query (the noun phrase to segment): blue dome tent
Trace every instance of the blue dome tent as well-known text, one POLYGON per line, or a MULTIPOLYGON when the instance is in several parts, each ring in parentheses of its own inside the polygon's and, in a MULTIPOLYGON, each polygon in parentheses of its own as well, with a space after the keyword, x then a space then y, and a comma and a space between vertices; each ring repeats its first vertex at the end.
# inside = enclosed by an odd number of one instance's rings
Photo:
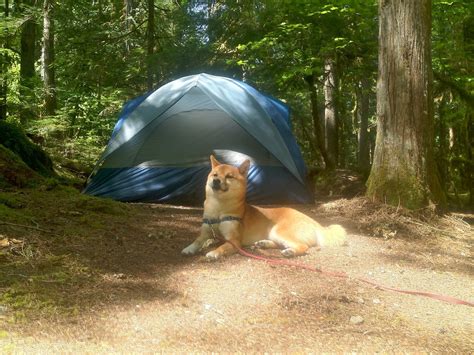
POLYGON ((292 134, 288 108, 283 102, 264 95, 245 83, 228 78, 204 74, 182 77, 165 85, 153 92, 126 103, 105 150, 88 180, 84 193, 125 201, 200 203, 204 200, 205 182, 210 169, 209 155, 214 154, 220 162, 237 165, 247 158, 251 160, 248 181, 248 202, 260 204, 285 203, 312 203, 312 196, 305 184, 306 169, 298 146, 292 134))

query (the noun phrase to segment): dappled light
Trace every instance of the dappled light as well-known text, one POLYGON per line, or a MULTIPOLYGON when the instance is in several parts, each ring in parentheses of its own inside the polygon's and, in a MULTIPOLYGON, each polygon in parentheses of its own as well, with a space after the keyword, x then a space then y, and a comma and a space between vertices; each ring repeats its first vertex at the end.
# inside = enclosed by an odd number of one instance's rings
MULTIPOLYGON (((334 279, 330 276, 286 266, 277 267, 236 255, 214 263, 205 260, 205 251, 194 257, 183 257, 179 251, 198 235, 203 208, 156 204, 126 204, 81 196, 58 190, 50 194, 32 193, 25 211, 34 216, 38 229, 23 229, 28 220, 19 220, 13 225, 0 225, 1 237, 12 242, 6 254, 10 265, 0 273, 2 285, 11 287, 8 295, 16 294, 18 304, 7 305, 7 318, 26 317, 31 320, 20 327, 31 336, 22 342, 19 349, 61 349, 65 351, 82 351, 82 346, 99 351, 147 351, 152 340, 155 345, 169 350, 196 349, 211 351, 225 342, 229 351, 243 349, 264 350, 269 346, 282 352, 290 341, 297 341, 298 347, 330 346, 334 349, 356 348, 359 341, 368 341, 364 333, 371 332, 370 347, 387 350, 387 340, 414 351, 431 346, 431 335, 449 327, 449 334, 439 338, 436 346, 449 346, 455 349, 466 349, 464 341, 470 327, 469 312, 434 300, 421 301, 418 297, 384 292, 353 280, 334 279), (345 344, 340 343, 341 330, 354 333, 345 344), (49 215, 56 215, 55 223, 45 224, 49 215), (319 334, 317 338, 307 337, 309 333, 319 334), (45 236, 51 236, 50 242, 45 242, 45 236), (413 339, 414 328, 419 335, 413 339), (268 337, 268 332, 280 335, 268 337), (236 330, 238 324, 246 325, 236 330)), ((355 277, 366 277, 388 286, 432 291, 468 299, 471 291, 465 287, 473 273, 467 256, 468 244, 467 235, 457 233, 459 240, 432 236, 430 244, 424 244, 421 237, 432 227, 413 216, 398 216, 415 227, 404 233, 377 235, 378 226, 391 221, 395 212, 361 199, 357 200, 338 199, 313 207, 297 207, 323 224, 340 223, 349 229, 349 245, 312 251, 298 259, 299 263, 318 266, 330 271, 344 271, 355 277), (410 238, 412 244, 408 251, 405 238, 410 238), (363 224, 366 218, 372 219, 370 225, 363 224)), ((259 255, 281 258, 276 251, 258 251, 259 255)), ((437 227, 449 234, 452 229, 443 227, 443 218, 437 227)), ((467 233, 468 229, 459 221, 457 226, 467 233)), ((12 334, 7 341, 16 341, 12 334)))
POLYGON ((473 125, 474 89, 474 20, 471 0, 355 1, 318 0, 286 1, 143 1, 28 0, 1 2, 0 17, 0 354, 282 353, 426 353, 473 354, 474 265, 473 261, 474 189, 473 125))

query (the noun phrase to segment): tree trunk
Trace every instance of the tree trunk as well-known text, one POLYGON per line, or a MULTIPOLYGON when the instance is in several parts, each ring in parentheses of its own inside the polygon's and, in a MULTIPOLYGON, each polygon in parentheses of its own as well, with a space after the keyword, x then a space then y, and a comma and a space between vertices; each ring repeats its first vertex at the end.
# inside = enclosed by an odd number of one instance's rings
POLYGON ((6 120, 7 110, 7 97, 8 85, 6 75, 7 67, 6 63, 5 65, 6 60, 2 54, 0 57, 1 62, 0 67, 0 68, 2 72, 2 76, 0 82, 0 120, 6 120))
POLYGON ((426 206, 431 202, 438 203, 444 202, 444 195, 440 185, 433 155, 433 116, 431 50, 431 0, 395 1, 379 0, 379 68, 377 88, 377 134, 373 165, 368 182, 367 195, 380 201, 395 205, 402 205, 408 208, 418 208, 426 206))
POLYGON ((319 108, 317 96, 317 91, 315 85, 316 79, 315 74, 305 77, 305 81, 307 82, 310 94, 311 109, 313 126, 313 135, 315 139, 315 146, 317 146, 321 155, 323 158, 326 168, 328 169, 331 163, 329 159, 325 144, 323 130, 321 124, 321 119, 319 113, 319 108))
POLYGON ((42 60, 42 75, 44 86, 44 93, 45 111, 47 115, 54 115, 56 108, 55 72, 54 65, 54 22, 53 13, 55 4, 55 0, 44 0, 43 9, 43 37, 42 60))
MULTIPOLYGON (((23 106, 20 110, 20 119, 22 123, 26 123, 30 119, 35 116, 31 107, 34 100, 33 89, 34 84, 33 81, 35 74, 35 66, 34 68, 35 58, 36 30, 36 24, 30 16, 23 24, 21 34, 20 72, 20 95, 23 106)), ((24 5, 33 6, 34 2, 31 0, 23 1, 22 6, 22 12, 24 9, 24 5)))
MULTIPOLYGON (((124 22, 125 32, 128 32, 130 27, 131 27, 132 21, 130 20, 132 15, 134 6, 133 1, 134 0, 124 0, 124 22)), ((130 51, 130 43, 127 35, 124 41, 125 47, 126 52, 129 53, 130 51)))
MULTIPOLYGON (((7 103, 8 83, 6 74, 8 68, 6 51, 2 51, 0 57, 1 80, 0 81, 0 120, 6 120, 7 112, 7 103)), ((9 1, 5 0, 5 5, 4 12, 5 20, 9 15, 9 1)), ((6 43, 4 43, 2 48, 6 48, 6 43)))
POLYGON ((469 206, 471 209, 474 208, 474 114, 471 112, 466 113, 467 117, 467 145, 468 143, 467 150, 467 164, 469 164, 468 169, 469 178, 468 181, 469 187, 468 185, 469 191, 469 206))
POLYGON ((324 84, 325 106, 325 127, 326 147, 328 158, 327 168, 332 169, 337 166, 338 153, 338 120, 336 108, 336 93, 337 87, 334 60, 328 58, 325 62, 325 79, 324 84))
POLYGON ((149 91, 153 90, 154 84, 154 62, 153 58, 155 43, 155 16, 154 0, 148 0, 148 11, 147 34, 147 86, 149 91))
POLYGON ((359 104, 357 114, 358 112, 358 121, 359 125, 358 134, 358 167, 360 171, 366 176, 368 175, 370 170, 369 139, 368 125, 369 113, 369 97, 370 87, 369 82, 367 78, 363 78, 360 82, 360 89, 358 97, 359 104))
POLYGON ((438 167, 440 175, 440 182, 443 187, 443 190, 446 190, 446 185, 448 176, 449 168, 449 161, 448 157, 449 153, 448 148, 448 133, 445 114, 446 110, 446 99, 443 94, 438 104, 438 130, 437 128, 439 145, 438 148, 438 155, 437 159, 438 167))

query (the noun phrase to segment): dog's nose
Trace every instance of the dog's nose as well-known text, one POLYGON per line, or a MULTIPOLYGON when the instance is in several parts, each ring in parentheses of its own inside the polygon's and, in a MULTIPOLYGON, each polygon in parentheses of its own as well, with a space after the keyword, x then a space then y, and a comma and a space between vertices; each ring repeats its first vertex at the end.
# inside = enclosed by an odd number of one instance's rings
POLYGON ((215 190, 216 189, 220 188, 221 182, 219 179, 213 179, 212 186, 215 190))

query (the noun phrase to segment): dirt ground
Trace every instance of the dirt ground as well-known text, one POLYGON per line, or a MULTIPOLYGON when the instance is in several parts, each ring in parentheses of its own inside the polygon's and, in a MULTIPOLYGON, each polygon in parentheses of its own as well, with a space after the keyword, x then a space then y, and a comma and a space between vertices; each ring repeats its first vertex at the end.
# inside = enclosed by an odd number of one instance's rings
MULTIPOLYGON (((18 204, 5 207, 7 219, 0 223, 0 240, 4 242, 0 289, 0 353, 142 353, 165 352, 395 352, 474 353, 474 307, 453 305, 426 298, 383 291, 351 279, 340 279, 292 267, 274 266, 236 254, 215 262, 208 262, 203 256, 183 257, 179 252, 198 234, 202 210, 198 208, 156 204, 110 205, 60 192, 37 194, 27 192, 14 195, 18 204)), ((449 213, 441 217, 420 213, 416 216, 405 211, 378 206, 363 198, 335 199, 313 206, 295 206, 323 224, 340 223, 349 230, 349 246, 313 250, 294 261, 335 271, 344 271, 355 277, 366 277, 388 286, 434 292, 474 301, 472 245, 474 215, 449 213)), ((254 251, 277 258, 281 256, 275 251, 254 251)))

